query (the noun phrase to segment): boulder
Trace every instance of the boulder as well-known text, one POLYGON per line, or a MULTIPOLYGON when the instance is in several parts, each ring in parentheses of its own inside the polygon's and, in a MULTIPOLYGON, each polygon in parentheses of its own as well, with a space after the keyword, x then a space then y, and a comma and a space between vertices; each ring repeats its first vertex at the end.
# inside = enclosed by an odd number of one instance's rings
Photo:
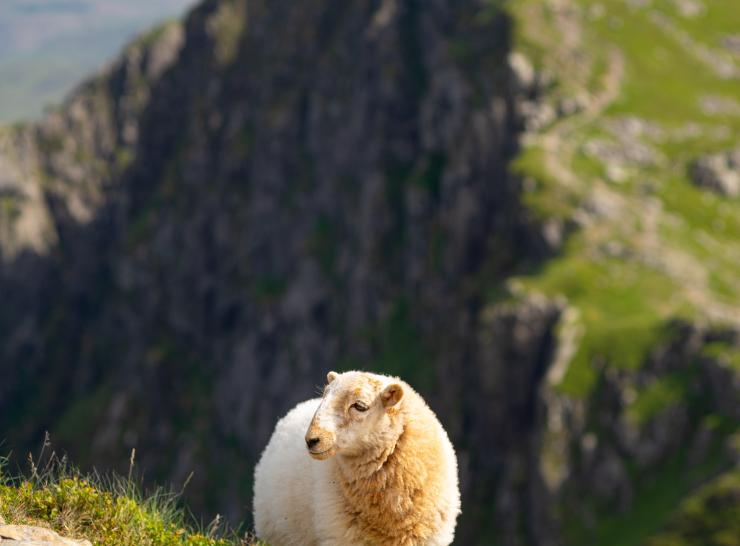
POLYGON ((729 151, 705 156, 694 161, 690 168, 690 177, 694 184, 728 197, 740 197, 740 148, 729 151))
POLYGON ((0 524, 0 545, 5 546, 91 546, 90 542, 85 540, 81 541, 64 538, 52 531, 44 528, 22 525, 8 525, 0 524))

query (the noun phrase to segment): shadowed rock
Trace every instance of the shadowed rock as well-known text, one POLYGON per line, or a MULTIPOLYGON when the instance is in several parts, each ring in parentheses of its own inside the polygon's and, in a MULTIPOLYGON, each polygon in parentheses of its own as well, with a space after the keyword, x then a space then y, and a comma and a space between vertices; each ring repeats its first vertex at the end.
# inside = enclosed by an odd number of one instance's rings
POLYGON ((728 197, 740 197, 740 148, 726 152, 705 156, 696 160, 691 166, 690 175, 694 184, 728 197))

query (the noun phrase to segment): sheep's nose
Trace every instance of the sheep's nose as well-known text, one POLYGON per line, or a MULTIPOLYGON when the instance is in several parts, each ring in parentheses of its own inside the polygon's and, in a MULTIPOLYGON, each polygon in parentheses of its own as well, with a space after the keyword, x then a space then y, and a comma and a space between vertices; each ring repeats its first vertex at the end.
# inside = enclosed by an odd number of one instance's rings
POLYGON ((307 438, 306 441, 307 447, 310 449, 317 445, 320 441, 320 438, 315 437, 313 438, 307 438))

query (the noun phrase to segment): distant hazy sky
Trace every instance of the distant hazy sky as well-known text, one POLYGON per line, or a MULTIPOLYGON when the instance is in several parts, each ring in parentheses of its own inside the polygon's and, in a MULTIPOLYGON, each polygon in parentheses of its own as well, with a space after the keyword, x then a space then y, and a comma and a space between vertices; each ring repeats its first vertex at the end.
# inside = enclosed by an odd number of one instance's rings
POLYGON ((60 101, 69 90, 86 75, 99 68, 117 53, 125 43, 163 18, 182 15, 187 8, 195 4, 197 0, 0 0, 0 121, 13 121, 38 115, 46 104, 60 101))

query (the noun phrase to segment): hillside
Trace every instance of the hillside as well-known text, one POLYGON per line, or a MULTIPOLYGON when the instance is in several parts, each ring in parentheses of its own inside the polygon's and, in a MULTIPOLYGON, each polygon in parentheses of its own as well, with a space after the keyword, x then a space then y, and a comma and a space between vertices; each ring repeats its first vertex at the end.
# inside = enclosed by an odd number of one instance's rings
POLYGON ((734 545, 740 453, 740 183, 740 165, 731 151, 740 148, 740 13, 723 0, 374 1, 264 2, 256 0, 206 0, 181 23, 166 24, 133 42, 107 70, 80 86, 65 104, 36 123, 0 129, 0 284, 5 304, 0 310, 0 431, 17 454, 36 447, 45 430, 84 468, 124 469, 134 447, 151 481, 180 485, 195 471, 184 498, 197 513, 248 522, 252 468, 277 418, 295 403, 312 395, 328 369, 360 368, 401 375, 420 390, 445 425, 459 452, 463 505, 458 544, 603 546, 734 545))

